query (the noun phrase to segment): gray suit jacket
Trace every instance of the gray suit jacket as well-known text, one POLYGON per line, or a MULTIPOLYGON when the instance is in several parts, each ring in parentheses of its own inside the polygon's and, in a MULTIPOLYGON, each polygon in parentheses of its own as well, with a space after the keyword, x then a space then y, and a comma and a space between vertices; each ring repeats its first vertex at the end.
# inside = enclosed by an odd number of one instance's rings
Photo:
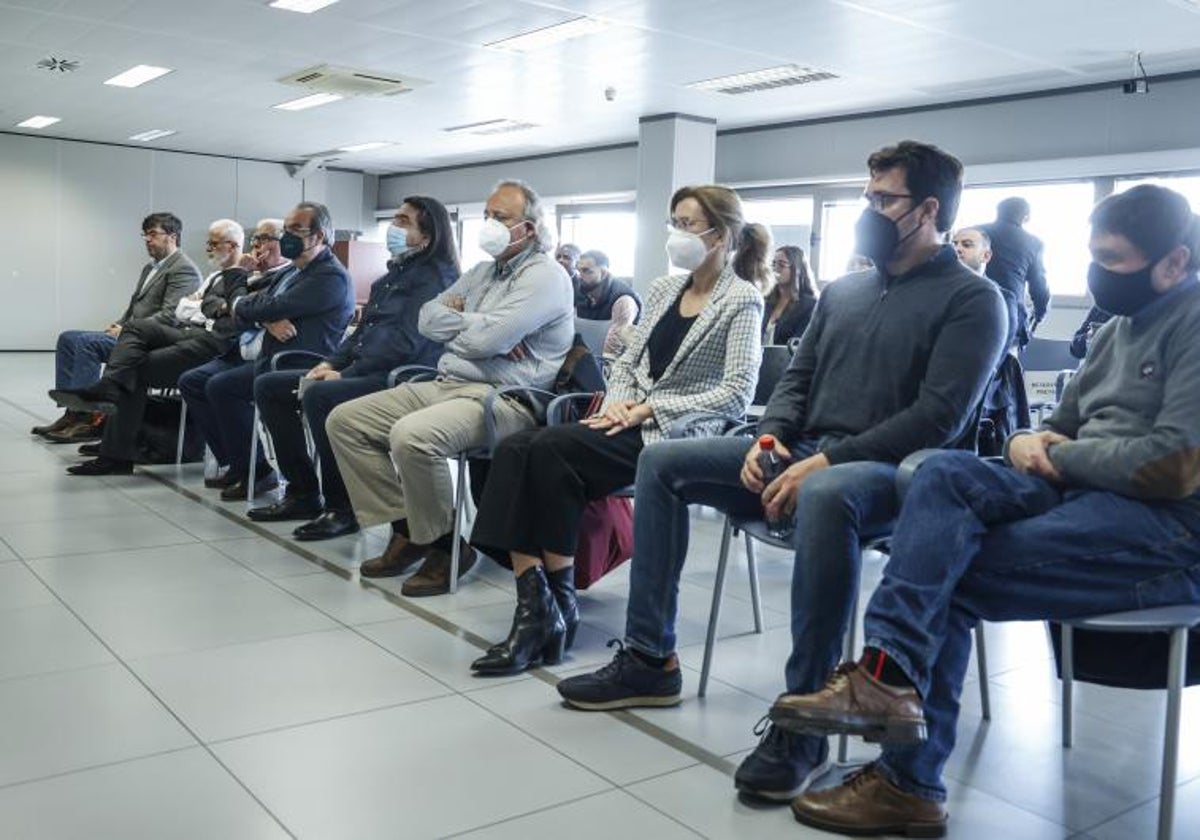
POLYGON ((143 267, 133 294, 125 311, 116 323, 123 326, 132 320, 154 316, 161 313, 162 319, 169 323, 173 321, 175 310, 180 299, 199 288, 201 281, 199 270, 190 258, 180 249, 164 260, 153 277, 143 285, 144 280, 153 267, 152 262, 143 267))

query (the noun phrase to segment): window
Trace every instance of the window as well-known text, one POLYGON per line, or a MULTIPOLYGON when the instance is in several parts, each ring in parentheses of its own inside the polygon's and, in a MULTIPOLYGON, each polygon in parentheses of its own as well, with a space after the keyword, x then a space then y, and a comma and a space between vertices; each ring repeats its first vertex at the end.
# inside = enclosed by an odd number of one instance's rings
POLYGON ((859 198, 849 198, 824 201, 822 209, 822 236, 819 252, 818 278, 823 282, 829 282, 845 274, 850 258, 854 255, 855 241, 855 225, 866 203, 859 198))
POLYGON ((1187 200, 1191 206, 1193 213, 1200 212, 1200 176, 1183 176, 1148 177, 1119 179, 1115 183, 1114 192, 1122 192, 1134 186, 1141 184, 1150 184, 1171 189, 1182 194, 1187 200))
POLYGON ((765 199, 751 199, 743 200, 743 207, 747 221, 760 223, 770 228, 775 249, 787 245, 794 245, 803 249, 809 255, 813 216, 813 201, 810 195, 793 198, 765 199))
POLYGON ((964 190, 955 224, 956 228, 994 221, 996 204, 1004 198, 1018 196, 1025 198, 1031 205, 1030 219, 1024 228, 1043 241, 1046 276, 1053 295, 1085 296, 1087 292, 1086 277, 1090 256, 1087 246, 1090 234, 1088 218, 1094 205, 1094 185, 1089 182, 1050 183, 992 187, 972 187, 964 190))
POLYGON ((478 244, 479 233, 484 221, 481 215, 473 217, 463 217, 461 221, 460 260, 464 272, 470 268, 481 262, 489 262, 494 259, 481 249, 478 244))
POLYGON ((614 205, 571 205, 567 207, 559 206, 559 243, 573 243, 583 251, 596 250, 604 252, 610 260, 610 272, 617 277, 629 278, 633 276, 637 234, 637 214, 628 204, 614 205))

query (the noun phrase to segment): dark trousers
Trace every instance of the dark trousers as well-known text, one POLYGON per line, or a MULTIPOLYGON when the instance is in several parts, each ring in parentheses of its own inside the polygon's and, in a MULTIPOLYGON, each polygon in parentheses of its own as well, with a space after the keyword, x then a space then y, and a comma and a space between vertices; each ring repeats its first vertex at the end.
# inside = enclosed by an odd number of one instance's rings
POLYGON ((108 418, 101 443, 101 454, 109 458, 133 461, 136 455, 136 438, 144 417, 147 387, 174 387, 183 373, 228 349, 229 340, 219 338, 200 327, 179 327, 165 324, 154 319, 139 319, 125 326, 110 356, 103 376, 118 382, 124 393, 117 403, 117 413, 108 418))
POLYGON ((576 550, 578 530, 585 505, 633 483, 638 457, 643 447, 640 429, 629 429, 611 437, 576 422, 567 425, 526 430, 507 437, 495 451, 474 524, 471 541, 494 558, 513 551, 541 558, 543 551, 573 557, 576 550))
MULTIPOLYGON (((219 463, 229 467, 235 477, 249 473, 249 453, 254 411, 253 390, 255 363, 227 357, 221 357, 188 371, 179 377, 178 386, 192 418, 219 463)), ((258 475, 264 474, 268 469, 261 445, 258 449, 258 475)))
POLYGON ((304 372, 294 370, 262 373, 254 381, 254 395, 261 419, 270 434, 279 467, 288 484, 287 494, 294 497, 324 495, 324 509, 351 512, 350 501, 325 429, 326 418, 338 404, 386 389, 387 373, 308 383, 301 399, 297 398, 298 383, 304 372), (308 424, 320 466, 320 486, 313 463, 308 454, 300 412, 308 424))

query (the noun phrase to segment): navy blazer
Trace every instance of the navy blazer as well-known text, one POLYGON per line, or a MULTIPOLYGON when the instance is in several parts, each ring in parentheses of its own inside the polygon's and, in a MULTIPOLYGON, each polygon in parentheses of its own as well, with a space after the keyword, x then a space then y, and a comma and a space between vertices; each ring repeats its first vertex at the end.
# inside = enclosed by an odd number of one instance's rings
POLYGON ((353 285, 347 271, 327 247, 302 269, 295 273, 283 272, 270 288, 241 298, 236 305, 236 316, 244 328, 284 319, 289 320, 296 328, 297 336, 286 342, 280 342, 268 332, 264 334, 261 353, 256 362, 258 373, 268 369, 271 357, 282 350, 303 350, 327 356, 337 347, 353 314, 355 305, 353 285))
POLYGON ((442 343, 423 337, 418 330, 419 311, 424 304, 442 293, 459 277, 460 272, 452 263, 432 260, 429 255, 418 254, 388 262, 388 272, 373 283, 359 323, 327 360, 332 367, 349 377, 385 373, 401 365, 412 364, 435 366, 444 349, 442 343))
POLYGON ((991 279, 1002 289, 1011 293, 1016 302, 1016 335, 1022 347, 1029 342, 1028 316, 1024 304, 1026 288, 1033 303, 1034 317, 1038 322, 1046 316, 1051 296, 1043 263, 1043 242, 1015 223, 999 220, 979 227, 991 240, 992 257, 986 267, 986 276, 991 279))

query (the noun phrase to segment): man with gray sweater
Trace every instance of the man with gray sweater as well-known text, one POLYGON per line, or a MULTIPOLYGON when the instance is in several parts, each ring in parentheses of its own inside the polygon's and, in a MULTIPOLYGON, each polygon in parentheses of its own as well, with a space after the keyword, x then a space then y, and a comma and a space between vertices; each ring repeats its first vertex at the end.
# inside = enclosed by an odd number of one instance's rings
POLYGON ((924 462, 913 480, 893 535, 891 560, 866 612, 863 659, 839 667, 821 692, 780 697, 770 713, 777 726, 810 735, 852 732, 888 742, 880 759, 841 786, 799 797, 791 806, 799 820, 813 826, 852 835, 899 833, 934 838, 945 831, 943 767, 954 746, 959 697, 971 650, 970 635, 976 621, 1053 620, 1200 601, 1200 290, 1200 223, 1181 194, 1144 184, 1105 199, 1092 213, 1090 288, 1098 305, 1115 316, 1098 331, 1091 352, 1041 431, 1018 433, 1009 440, 1004 465, 984 462, 967 453, 938 453, 924 462))
MULTIPOLYGON (((679 703, 681 685, 674 628, 679 581, 687 552, 688 504, 705 504, 735 514, 793 521, 795 557, 792 588, 792 652, 784 671, 788 691, 815 691, 837 662, 859 577, 861 540, 890 532, 898 507, 895 488, 897 465, 907 455, 922 448, 947 446, 972 435, 975 410, 1003 351, 1008 315, 995 285, 964 267, 944 239, 953 222, 961 193, 962 167, 958 160, 933 146, 908 140, 870 155, 867 205, 856 229, 856 252, 870 257, 877 268, 845 276, 826 288, 790 366, 772 394, 758 430, 777 438, 776 450, 793 462, 780 477, 766 484, 758 464, 759 445, 750 438, 665 441, 644 449, 639 459, 635 497, 635 544, 625 644, 614 663, 596 673, 564 680, 557 687, 569 704, 586 710, 679 703)), ((787 801, 827 769, 827 740, 771 729, 734 777, 739 791, 769 800, 787 801)))
MULTIPOLYGON (((366 577, 397 576, 424 558, 424 565, 402 585, 402 593, 411 597, 440 594, 449 590, 453 524, 453 494, 447 458, 488 443, 484 401, 495 385, 514 385, 550 389, 574 337, 573 289, 565 272, 546 251, 551 237, 537 193, 520 181, 501 181, 488 200, 478 245, 495 260, 478 264, 437 297, 422 306, 417 327, 424 337, 445 344, 435 381, 405 384, 339 405, 331 413, 325 425, 358 522, 365 527, 390 521, 394 533, 383 555, 364 562, 359 572, 366 577)), ((493 413, 497 439, 537 424, 534 410, 517 399, 496 400, 493 413)), ((459 576, 474 565, 474 552, 463 542, 459 576)))

